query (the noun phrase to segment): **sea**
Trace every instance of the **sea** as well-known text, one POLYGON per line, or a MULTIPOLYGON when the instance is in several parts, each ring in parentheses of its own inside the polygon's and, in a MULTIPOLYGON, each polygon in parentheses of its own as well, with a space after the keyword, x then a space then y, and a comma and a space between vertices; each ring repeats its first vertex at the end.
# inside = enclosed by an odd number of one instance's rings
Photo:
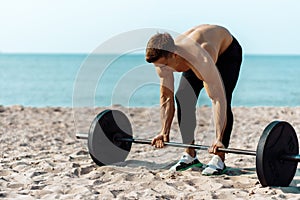
MULTIPOLYGON (((152 64, 146 63, 143 54, 127 54, 123 55, 113 54, 99 54, 95 55, 83 54, 16 54, 0 53, 0 105, 7 106, 16 105, 20 105, 32 107, 64 107, 103 106, 120 105, 130 107, 151 107, 159 105, 159 79, 152 64)), ((291 107, 300 106, 300 55, 244 55, 238 82, 233 95, 232 105, 249 107, 258 106, 287 106, 291 107)), ((199 96, 198 103, 199 106, 211 106, 211 102, 204 89, 199 96)), ((175 90, 178 85, 181 73, 175 73, 175 90)))

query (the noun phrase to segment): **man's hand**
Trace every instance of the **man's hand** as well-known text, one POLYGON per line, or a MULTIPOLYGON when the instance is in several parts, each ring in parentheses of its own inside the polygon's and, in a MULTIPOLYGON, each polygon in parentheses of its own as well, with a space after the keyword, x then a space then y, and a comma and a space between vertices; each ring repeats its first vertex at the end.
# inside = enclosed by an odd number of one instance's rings
POLYGON ((211 153, 218 155, 220 153, 222 152, 218 152, 217 149, 220 148, 225 148, 223 144, 220 140, 216 140, 208 150, 210 154, 211 153))
POLYGON ((151 145, 156 147, 157 148, 163 148, 164 146, 164 142, 169 142, 169 136, 160 134, 158 135, 152 139, 151 144, 151 145))

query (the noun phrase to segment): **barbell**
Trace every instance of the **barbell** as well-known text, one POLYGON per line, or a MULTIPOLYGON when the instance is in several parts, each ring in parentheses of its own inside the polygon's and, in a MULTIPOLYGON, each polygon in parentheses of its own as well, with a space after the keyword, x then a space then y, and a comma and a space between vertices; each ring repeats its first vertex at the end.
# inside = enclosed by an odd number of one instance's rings
MULTIPOLYGON (((259 180, 262 186, 289 186, 296 172, 298 163, 300 159, 297 135, 293 127, 287 121, 273 121, 265 128, 259 140, 256 151, 230 148, 218 148, 218 151, 228 153, 241 154, 245 155, 256 156, 256 172, 259 180)), ((151 140, 140 139, 132 137, 132 128, 129 120, 124 113, 118 110, 113 110, 107 109, 98 114, 92 122, 88 133, 79 133, 75 135, 79 139, 87 139, 89 153, 93 161, 100 166, 112 164, 125 161, 133 143, 142 144, 151 144, 151 140)), ((165 145, 170 146, 186 148, 192 148, 200 150, 208 150, 209 146, 193 144, 186 144, 170 142, 165 142, 165 145)))

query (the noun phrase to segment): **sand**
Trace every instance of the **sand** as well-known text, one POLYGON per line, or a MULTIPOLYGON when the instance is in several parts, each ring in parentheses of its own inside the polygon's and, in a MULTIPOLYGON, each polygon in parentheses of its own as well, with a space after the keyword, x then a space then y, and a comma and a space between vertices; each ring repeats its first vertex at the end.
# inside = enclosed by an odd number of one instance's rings
MULTIPOLYGON (((257 178, 255 167, 255 157, 245 155, 227 154, 226 164, 229 170, 224 175, 207 177, 201 175, 201 170, 194 169, 182 172, 168 172, 169 167, 181 156, 182 148, 167 147, 159 150, 149 145, 134 144, 125 162, 114 165, 99 167, 93 162, 88 153, 86 140, 76 140, 75 135, 77 131, 88 132, 90 122, 97 113, 106 108, 82 108, 78 109, 66 108, 33 108, 20 106, 0 107, 0 136, 1 153, 0 176, 0 199, 7 199, 144 199, 263 199, 300 199, 300 172, 299 168, 289 187, 262 187, 257 178)), ((294 127, 296 131, 300 133, 300 108, 270 107, 254 107, 250 108, 234 107, 235 122, 231 139, 230 147, 255 150, 261 133, 268 123, 276 119, 289 121, 294 127)), ((112 107, 124 111, 132 123, 135 137, 150 139, 160 130, 159 108, 126 108, 119 106, 112 107)), ((196 143, 210 145, 214 138, 210 107, 200 107, 197 111, 198 115, 196 143)), ((171 141, 180 142, 181 137, 178 131, 178 124, 175 118, 171 132, 171 141)), ((198 151, 198 157, 201 162, 205 163, 209 162, 211 155, 204 151, 198 151)))

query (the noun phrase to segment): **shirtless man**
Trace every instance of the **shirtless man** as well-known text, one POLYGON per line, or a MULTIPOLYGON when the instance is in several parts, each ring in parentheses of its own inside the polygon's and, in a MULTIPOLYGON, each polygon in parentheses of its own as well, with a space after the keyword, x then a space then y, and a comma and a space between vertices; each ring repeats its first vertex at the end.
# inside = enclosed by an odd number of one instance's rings
MULTIPOLYGON (((146 62, 153 63, 160 78, 160 101, 161 131, 152 141, 152 145, 158 148, 164 148, 164 142, 169 141, 169 135, 175 111, 175 100, 177 105, 177 115, 183 142, 184 144, 194 144, 194 133, 196 126, 196 104, 200 91, 204 87, 208 95, 212 101, 212 106, 215 128, 216 138, 208 152, 215 154, 202 172, 203 175, 212 175, 224 173, 225 167, 225 153, 216 151, 218 147, 226 148, 228 147, 233 124, 233 116, 231 106, 232 94, 238 79, 242 58, 242 49, 238 42, 225 27, 214 25, 199 25, 187 31, 179 36, 175 40, 167 33, 158 33, 150 38, 147 45, 146 54, 146 62), (174 79, 173 72, 182 72, 180 84, 174 98, 174 79)), ((197 159, 195 149, 191 148, 187 148, 178 163, 171 168, 171 170, 181 171, 196 166, 201 167, 204 165, 197 159)))

